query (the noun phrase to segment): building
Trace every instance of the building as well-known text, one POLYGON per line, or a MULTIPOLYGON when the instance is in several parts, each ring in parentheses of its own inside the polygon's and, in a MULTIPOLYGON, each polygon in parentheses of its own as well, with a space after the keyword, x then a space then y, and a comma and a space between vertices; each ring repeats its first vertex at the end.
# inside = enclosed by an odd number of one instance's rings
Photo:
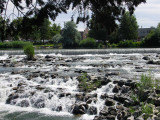
POLYGON ((80 31, 81 37, 82 40, 87 38, 87 37, 89 30, 87 27, 84 31, 80 31))
POLYGON ((143 38, 149 34, 151 30, 154 30, 156 28, 139 28, 138 31, 138 38, 143 38))

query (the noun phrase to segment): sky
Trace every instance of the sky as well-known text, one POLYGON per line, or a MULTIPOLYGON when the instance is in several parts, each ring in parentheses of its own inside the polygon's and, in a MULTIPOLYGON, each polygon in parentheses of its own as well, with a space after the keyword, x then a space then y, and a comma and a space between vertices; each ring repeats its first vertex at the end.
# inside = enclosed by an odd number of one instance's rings
MULTIPOLYGON (((137 19, 138 24, 141 29, 141 27, 143 28, 147 28, 152 27, 150 26, 156 27, 157 25, 160 21, 160 0, 147 0, 147 3, 143 4, 143 3, 139 5, 136 9, 134 14, 137 19)), ((63 29, 64 25, 64 22, 70 21, 71 20, 72 12, 70 9, 67 14, 63 13, 58 16, 54 22, 54 23, 59 24, 60 24, 63 29)), ((79 31, 83 31, 86 27, 86 24, 82 23, 81 23, 77 25, 79 31)), ((11 3, 9 3, 8 10, 8 15, 13 9, 13 7, 11 3)))

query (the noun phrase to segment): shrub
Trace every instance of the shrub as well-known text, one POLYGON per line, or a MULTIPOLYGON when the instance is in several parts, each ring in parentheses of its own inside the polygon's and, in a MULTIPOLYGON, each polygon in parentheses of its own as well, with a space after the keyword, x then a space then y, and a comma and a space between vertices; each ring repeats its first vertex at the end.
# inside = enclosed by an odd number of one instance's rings
POLYGON ((145 120, 146 120, 151 116, 149 115, 153 114, 153 108, 151 104, 145 104, 145 106, 143 102, 142 106, 141 110, 142 108, 142 113, 144 113, 144 117, 143 115, 144 119, 145 120))
POLYGON ((17 49, 25 47, 23 46, 31 45, 31 43, 30 42, 18 41, 13 41, 9 42, 0 42, 0 48, 3 49, 10 48, 8 49, 16 48, 17 49))
POLYGON ((35 52, 34 54, 34 49, 33 45, 28 45, 24 47, 24 52, 27 56, 27 57, 28 60, 32 60, 34 57, 35 52))
POLYGON ((85 39, 80 41, 80 47, 87 48, 95 48, 96 46, 96 40, 92 38, 87 38, 85 39))
POLYGON ((118 43, 118 47, 124 47, 125 48, 130 47, 134 48, 135 47, 141 47, 142 46, 142 42, 140 41, 135 42, 132 40, 127 40, 125 41, 121 41, 118 43))

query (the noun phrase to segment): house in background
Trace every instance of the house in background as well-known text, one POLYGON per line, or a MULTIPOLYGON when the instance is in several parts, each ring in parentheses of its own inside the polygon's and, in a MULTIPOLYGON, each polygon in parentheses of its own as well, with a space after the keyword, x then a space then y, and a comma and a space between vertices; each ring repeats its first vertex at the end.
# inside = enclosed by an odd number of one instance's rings
POLYGON ((139 28, 138 31, 138 38, 140 39, 145 37, 153 30, 154 30, 156 29, 152 27, 150 28, 139 28))
POLYGON ((87 36, 89 31, 88 27, 87 29, 86 27, 84 31, 80 31, 81 37, 82 40, 87 38, 87 36))

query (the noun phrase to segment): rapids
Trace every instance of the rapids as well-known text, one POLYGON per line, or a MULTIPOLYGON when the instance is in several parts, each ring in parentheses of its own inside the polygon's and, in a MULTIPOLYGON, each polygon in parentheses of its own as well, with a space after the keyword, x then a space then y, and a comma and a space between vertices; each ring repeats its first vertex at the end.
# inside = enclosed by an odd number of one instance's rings
MULTIPOLYGON (((150 52, 154 53, 146 52, 150 49, 141 50, 143 49, 137 49, 136 51, 131 49, 127 52, 123 48, 120 53, 115 50, 110 51, 104 50, 100 50, 94 51, 94 54, 91 50, 81 51, 82 50, 76 51, 71 50, 65 51, 61 50, 61 53, 58 50, 51 54, 37 54, 37 61, 24 63, 24 55, 13 55, 14 52, 7 52, 1 51, 2 56, 0 56, 0 120, 66 120, 92 120, 102 110, 105 101, 101 99, 101 95, 106 94, 110 96, 115 95, 112 91, 115 85, 113 81, 125 80, 129 80, 138 81, 141 75, 145 73, 151 72, 155 77, 160 78, 160 72, 159 65, 147 64, 148 60, 152 60, 158 61, 160 56, 159 53, 160 49, 154 49, 150 52), (73 106, 74 104, 79 102, 75 96, 78 95, 85 94, 79 91, 78 86, 79 83, 77 78, 82 72, 86 72, 92 77, 106 77, 111 80, 111 82, 89 93, 84 93, 92 95, 97 94, 96 100, 91 102, 88 107, 97 107, 97 114, 93 115, 89 115, 87 111, 86 114, 76 116, 72 114, 73 106), (18 97, 12 100, 8 100, 9 96, 17 93, 18 97), (150 58, 147 60, 142 59, 146 56, 150 58), (10 64, 15 64, 15 66, 11 67, 10 64), (46 61, 46 55, 49 56, 46 61), (110 73, 115 73, 111 76, 110 73), (5 63, 8 66, 4 66, 5 63), (135 53, 131 53, 134 51, 135 53), (105 74, 109 74, 108 76, 105 74)), ((21 50, 16 53, 21 54, 21 50)))

